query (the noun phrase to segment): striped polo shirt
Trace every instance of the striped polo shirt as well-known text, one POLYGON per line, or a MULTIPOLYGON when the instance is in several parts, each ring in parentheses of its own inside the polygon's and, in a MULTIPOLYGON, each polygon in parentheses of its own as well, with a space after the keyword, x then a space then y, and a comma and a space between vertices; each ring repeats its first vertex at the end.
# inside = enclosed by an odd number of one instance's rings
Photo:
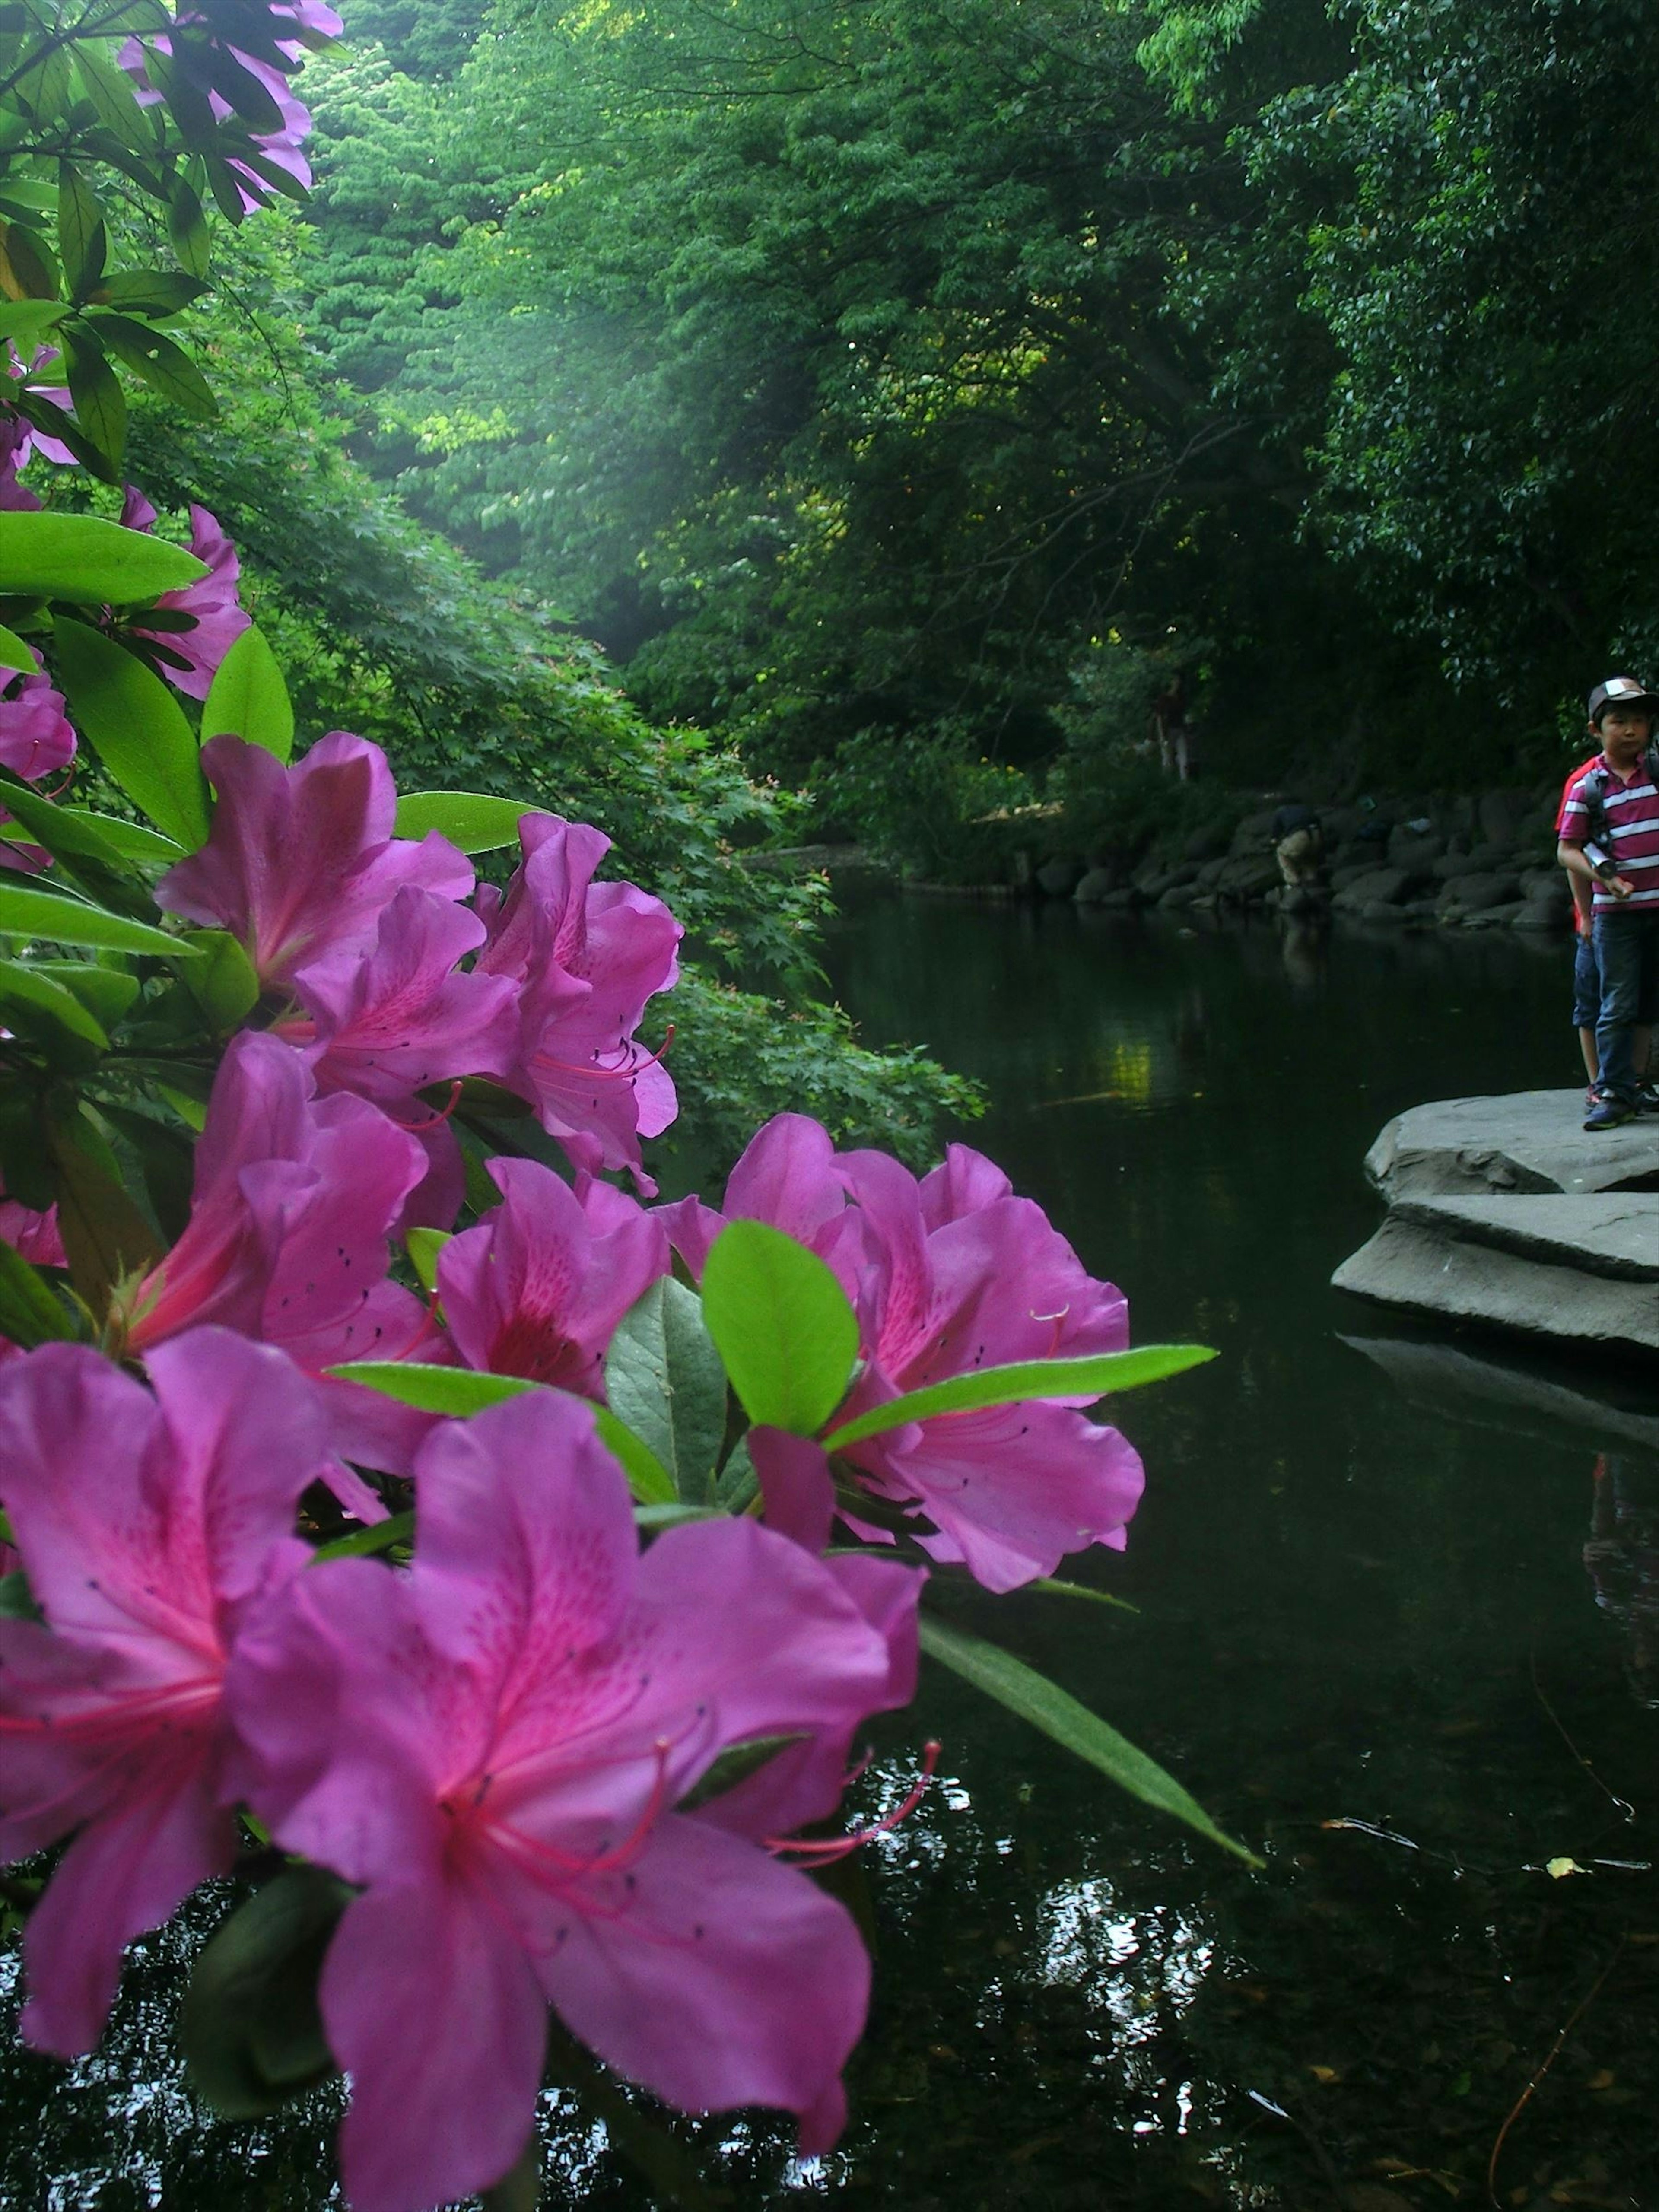
POLYGON ((1633 908, 1659 912, 1659 792, 1650 775, 1651 748, 1638 761, 1628 782, 1602 759, 1591 763, 1568 783, 1558 823, 1558 838, 1581 846, 1592 837, 1591 805, 1583 794, 1585 779, 1600 769, 1607 771, 1602 802, 1608 848, 1617 872, 1633 886, 1630 900, 1618 901, 1598 880, 1593 898, 1596 913, 1633 908))

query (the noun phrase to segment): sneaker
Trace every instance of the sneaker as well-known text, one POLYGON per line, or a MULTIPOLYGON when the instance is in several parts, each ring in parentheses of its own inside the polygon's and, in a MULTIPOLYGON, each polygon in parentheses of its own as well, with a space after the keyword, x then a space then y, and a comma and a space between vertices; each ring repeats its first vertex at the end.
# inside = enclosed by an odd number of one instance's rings
POLYGON ((1586 1131, 1598 1131, 1620 1127, 1634 1118, 1636 1108, 1612 1093, 1596 1092, 1595 1104, 1585 1115, 1583 1126, 1586 1131))
POLYGON ((1638 1114, 1645 1116, 1659 1116, 1659 1085, 1650 1082, 1638 1087, 1635 1103, 1638 1114))

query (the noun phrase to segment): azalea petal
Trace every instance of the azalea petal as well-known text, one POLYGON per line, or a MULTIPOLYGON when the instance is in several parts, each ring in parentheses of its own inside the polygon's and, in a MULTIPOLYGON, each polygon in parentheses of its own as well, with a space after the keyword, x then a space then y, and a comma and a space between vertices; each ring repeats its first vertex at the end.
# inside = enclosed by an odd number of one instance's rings
POLYGON ((823 2116, 823 2101, 863 2028, 869 1990, 869 1962, 848 1915, 811 1881, 752 1845, 696 1820, 671 1815, 659 1822, 629 1873, 594 1878, 586 1913, 548 1900, 539 1973, 563 2021, 607 2063, 682 2110, 696 2112, 759 2104, 823 2116))
POLYGON ((546 2046, 547 2003, 521 1946, 488 1896, 476 1896, 453 1880, 448 1883, 377 1889, 350 1905, 331 1944, 319 1983, 321 2011, 331 2049, 352 2078, 351 2102, 341 2131, 341 2170, 352 2212, 416 2212, 487 2189, 512 2166, 532 2133, 546 2046))

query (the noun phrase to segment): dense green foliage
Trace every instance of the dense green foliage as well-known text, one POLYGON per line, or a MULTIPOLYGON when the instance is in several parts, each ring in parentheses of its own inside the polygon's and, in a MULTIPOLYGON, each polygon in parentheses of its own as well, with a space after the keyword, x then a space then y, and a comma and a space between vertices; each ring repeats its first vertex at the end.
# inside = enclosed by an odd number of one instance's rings
POLYGON ((351 52, 323 80, 313 336, 366 399, 362 452, 418 513, 602 640, 647 710, 735 735, 757 765, 816 785, 835 813, 883 745, 902 784, 921 744, 1042 771, 1120 651, 1196 681, 1212 737, 1206 767, 1266 781, 1334 756, 1334 776, 1451 782, 1539 764, 1589 679, 1654 643, 1638 561, 1653 471, 1644 343, 1656 271, 1647 165, 1615 151, 1614 118, 1641 111, 1656 66, 1638 0, 1451 0, 1403 9, 1389 0, 863 0, 497 2, 435 11, 422 43, 395 6, 348 0, 351 52))

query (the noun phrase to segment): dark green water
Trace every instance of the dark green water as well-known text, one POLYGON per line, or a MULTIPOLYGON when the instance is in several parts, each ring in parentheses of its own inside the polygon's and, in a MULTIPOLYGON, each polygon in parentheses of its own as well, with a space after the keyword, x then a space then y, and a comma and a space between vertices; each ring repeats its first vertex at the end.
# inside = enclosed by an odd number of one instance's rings
MULTIPOLYGON (((1191 933, 1039 913, 886 903, 848 919, 830 947, 834 980, 872 1038, 919 1040, 988 1083, 996 1106, 974 1136, 1130 1296, 1137 1338, 1202 1338, 1224 1355, 1211 1368, 1124 1403, 1150 1480, 1127 1552, 1079 1570, 1139 1606, 1139 1617, 1035 1596, 974 1604, 968 1619, 1053 1674, 1171 1768, 1267 1863, 1254 1873, 1131 1805, 1058 1751, 945 1681, 927 1680, 911 1725, 888 1736, 865 1796, 890 1802, 922 1735, 944 1737, 945 1780, 904 1829, 866 1856, 878 1946, 878 2007, 852 2077, 855 2124, 832 2160, 800 2170, 770 2124, 684 2130, 715 2198, 740 2209, 818 2199, 915 2208, 1280 2208, 1288 2212, 1485 2205, 1492 2147, 1536 2069, 1555 2056, 1501 2148, 1496 2203, 1659 2212, 1659 1464, 1626 1440, 1638 1390, 1576 1374, 1496 1366, 1473 1344, 1455 1357, 1328 1291, 1329 1273, 1376 1221, 1358 1163, 1387 1116, 1419 1098, 1571 1083, 1565 947, 1468 938, 1285 943, 1268 927, 1191 933)), ((160 1942, 139 1960, 104 2051, 73 2072, 10 2057, 0 2203, 23 2208, 310 2212, 329 2202, 322 2112, 255 2132, 203 2121, 179 2088, 167 2037, 175 1964, 160 1942)), ((554 2201, 641 2207, 650 2192, 550 2098, 546 2128, 554 2201)))

